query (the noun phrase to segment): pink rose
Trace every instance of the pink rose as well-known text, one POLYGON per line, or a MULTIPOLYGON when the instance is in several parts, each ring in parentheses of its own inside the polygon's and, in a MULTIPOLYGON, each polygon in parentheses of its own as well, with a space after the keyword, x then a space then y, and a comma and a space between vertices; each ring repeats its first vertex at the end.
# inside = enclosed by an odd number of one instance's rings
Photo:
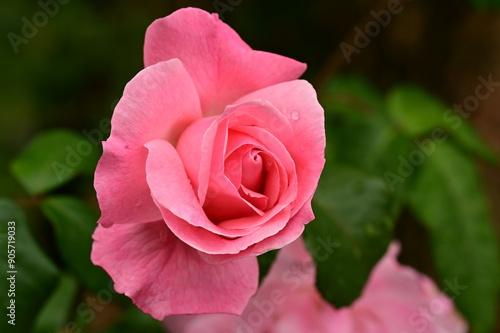
POLYGON ((399 244, 395 242, 390 246, 386 254, 373 270, 361 296, 353 305, 338 310, 322 299, 315 287, 315 268, 310 254, 306 251, 303 241, 299 239, 281 250, 269 273, 241 316, 218 314, 192 315, 182 315, 169 317, 164 320, 165 327, 173 333, 361 333, 467 333, 467 325, 457 313, 450 299, 438 290, 435 284, 427 277, 406 266, 401 266, 396 259, 399 249, 399 244))
POLYGON ((102 214, 94 236, 92 261, 106 270, 114 280, 116 290, 129 296, 144 311, 159 319, 172 314, 217 312, 240 313, 256 290, 258 281, 258 266, 255 256, 290 243, 301 235, 305 225, 314 218, 311 202, 324 162, 325 135, 323 109, 319 104, 313 87, 306 81, 296 80, 306 69, 305 64, 274 54, 251 50, 231 28, 212 15, 198 9, 187 8, 155 21, 147 30, 144 50, 146 67, 128 83, 113 115, 111 137, 103 143, 104 151, 95 173, 95 187, 102 214))

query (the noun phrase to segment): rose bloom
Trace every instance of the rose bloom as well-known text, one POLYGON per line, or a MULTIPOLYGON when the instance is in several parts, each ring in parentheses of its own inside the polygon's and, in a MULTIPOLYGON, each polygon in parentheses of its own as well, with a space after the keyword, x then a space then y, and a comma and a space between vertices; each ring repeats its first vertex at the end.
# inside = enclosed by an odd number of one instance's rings
POLYGON ((105 269, 114 281, 116 291, 130 297, 139 308, 158 319, 174 314, 223 312, 240 314, 258 287, 257 255, 289 244, 300 236, 306 224, 314 219, 311 201, 324 165, 325 134, 324 113, 313 88, 308 82, 296 79, 306 70, 307 65, 279 55, 253 50, 228 26, 213 15, 199 9, 185 8, 155 22, 147 29, 144 50, 145 68, 128 83, 113 113, 111 136, 103 145, 104 151, 96 170, 94 183, 102 215, 93 237, 92 261, 105 269))
POLYGON ((337 310, 321 297, 315 286, 315 265, 301 238, 281 250, 257 293, 251 300, 241 316, 225 314, 181 315, 167 317, 164 321, 164 325, 168 332, 177 333, 369 333, 467 333, 467 326, 455 309, 450 299, 438 290, 435 284, 427 277, 409 267, 400 265, 397 261, 400 245, 393 241, 385 255, 374 268, 360 298, 350 306, 337 310))

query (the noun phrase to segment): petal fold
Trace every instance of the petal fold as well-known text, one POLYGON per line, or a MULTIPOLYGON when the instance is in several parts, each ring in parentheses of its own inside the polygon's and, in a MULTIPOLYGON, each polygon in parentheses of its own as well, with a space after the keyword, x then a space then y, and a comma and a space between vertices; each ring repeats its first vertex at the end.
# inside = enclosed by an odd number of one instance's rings
MULTIPOLYGON (((291 134, 282 131, 280 127, 275 125, 272 133, 279 136, 280 140, 285 146, 295 162, 299 187, 293 211, 294 215, 306 203, 311 199, 317 187, 318 182, 325 163, 324 155, 326 146, 324 110, 318 102, 316 93, 311 84, 303 80, 295 80, 288 82, 282 83, 253 92, 239 99, 236 103, 243 103, 259 99, 270 104, 283 115, 287 117, 293 130, 291 134)), ((283 123, 282 121, 274 123, 271 118, 270 125, 283 123)))
POLYGON ((143 145, 153 139, 163 139, 175 144, 182 131, 195 120, 201 117, 201 111, 197 92, 189 75, 179 60, 175 59, 170 61, 158 63, 141 71, 126 86, 122 97, 117 105, 111 122, 112 128, 110 138, 103 143, 104 151, 96 169, 94 185, 102 214, 99 223, 109 226, 115 223, 138 223, 155 221, 162 218, 151 197, 149 188, 146 182, 145 164, 147 152, 143 145))
POLYGON ((256 258, 247 258, 216 265, 209 264, 199 256, 197 251, 186 245, 173 235, 163 221, 150 223, 118 225, 107 228, 98 226, 93 236, 94 240, 91 256, 92 261, 106 270, 113 279, 116 291, 130 297, 139 308, 159 320, 169 315, 182 314, 222 313, 241 314, 251 296, 255 293, 258 283, 258 266, 256 258))

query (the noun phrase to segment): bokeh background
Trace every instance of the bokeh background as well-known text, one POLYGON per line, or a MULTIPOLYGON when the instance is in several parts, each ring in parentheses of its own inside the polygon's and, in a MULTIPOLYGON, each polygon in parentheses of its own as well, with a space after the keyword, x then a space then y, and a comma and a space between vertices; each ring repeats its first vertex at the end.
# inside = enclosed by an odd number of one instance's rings
MULTIPOLYGON (((391 17, 391 23, 348 61, 339 46, 343 41, 354 45, 355 27, 362 27, 373 18, 369 12, 387 8, 387 1, 329 1, 325 0, 273 2, 261 0, 222 1, 178 1, 162 0, 120 1, 74 0, 58 3, 57 12, 20 44, 13 47, 10 32, 22 37, 26 19, 33 23, 33 16, 45 9, 36 1, 18 0, 0 2, 0 29, 1 33, 0 66, 0 197, 12 199, 26 212, 29 227, 41 249, 61 268, 65 261, 56 244, 54 226, 38 207, 44 195, 30 195, 13 175, 11 163, 37 135, 47 130, 58 128, 72 129, 78 133, 98 128, 102 119, 109 119, 125 85, 143 67, 142 50, 145 30, 154 19, 165 16, 181 7, 198 7, 211 12, 222 11, 223 20, 236 30, 251 47, 292 57, 309 64, 304 78, 313 83, 322 98, 328 99, 328 90, 335 78, 355 75, 369 82, 383 95, 396 86, 409 83, 421 87, 450 108, 475 92, 479 76, 500 80, 500 1, 449 0, 443 1, 424 0, 402 1, 403 11, 391 17)), ((429 235, 410 210, 402 209, 394 233, 404 244, 401 261, 437 278, 429 249, 429 235)), ((128 305, 127 300, 118 299, 117 305, 111 304, 97 314, 86 329, 91 332, 123 332, 125 326, 159 328, 141 313, 123 309, 128 305)), ((497 156, 500 152, 500 89, 497 89, 466 120, 477 130, 478 135, 497 156)), ((500 237, 500 169, 497 163, 470 154, 477 167, 496 235, 500 237)), ((92 167, 100 153, 100 147, 94 146, 92 156, 88 157, 90 166, 70 182, 53 190, 52 194, 70 194, 81 199, 98 211, 92 184, 92 167)), ((71 317, 74 305, 93 292, 70 281, 66 287, 78 296, 68 302, 68 313, 62 315, 64 323, 71 317)), ((500 262, 491 262, 491 266, 499 266, 500 262)), ((395 151, 392 158, 396 159, 399 153, 395 151)), ((500 332, 499 323, 495 332, 500 332)))

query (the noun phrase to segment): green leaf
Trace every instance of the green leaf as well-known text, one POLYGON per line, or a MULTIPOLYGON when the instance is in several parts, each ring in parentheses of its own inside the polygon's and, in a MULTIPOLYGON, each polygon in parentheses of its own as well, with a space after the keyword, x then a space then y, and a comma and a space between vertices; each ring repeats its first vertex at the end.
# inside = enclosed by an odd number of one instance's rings
POLYGON ((165 333, 160 321, 155 320, 149 315, 144 313, 138 309, 134 306, 127 310, 121 317, 116 324, 109 329, 103 333, 135 333, 139 332, 158 333, 165 333))
POLYGON ((314 258, 317 265, 317 285, 323 296, 337 307, 348 305, 359 296, 373 267, 384 253, 392 237, 393 229, 393 218, 390 207, 391 197, 383 180, 352 169, 331 164, 324 173, 313 201, 313 208, 317 218, 307 226, 304 234, 306 243, 314 258))
POLYGON ((6 308, 15 300, 15 329, 19 332, 30 332, 36 317, 40 309, 57 283, 58 269, 44 253, 35 241, 29 230, 24 213, 10 200, 0 199, 0 242, 1 246, 0 257, 2 268, 0 274, 0 291, 2 295, 0 303, 1 311, 0 332, 10 332, 13 327, 7 321, 12 319, 6 315, 12 311, 6 308), (15 260, 14 264, 8 262, 8 251, 14 252, 15 249, 15 259, 11 253, 10 258, 15 260), (13 285, 6 279, 12 277, 13 285))
POLYGON ((441 131, 444 130, 461 146, 468 151, 475 154, 492 163, 495 163, 497 159, 495 154, 479 136, 469 124, 460 114, 454 113, 439 100, 418 86, 406 85, 396 87, 388 94, 387 101, 387 111, 395 123, 395 126, 401 130, 409 138, 414 139, 437 130, 441 131))
POLYGON ((257 257, 259 265, 259 281, 262 281, 266 276, 275 259, 278 252, 278 250, 273 250, 265 253, 257 257))
POLYGON ((411 207, 413 212, 428 229, 430 233, 434 260, 441 278, 442 286, 455 301, 470 323, 474 332, 481 333, 492 332, 494 326, 496 309, 500 284, 500 277, 498 244, 483 192, 478 179, 474 165, 471 160, 450 144, 444 143, 438 146, 434 154, 430 156, 418 175, 411 197, 411 207), (466 288, 453 288, 449 285, 457 284, 466 288))
POLYGON ((83 136, 73 131, 65 130, 52 130, 38 135, 12 163, 10 167, 13 175, 22 185, 28 193, 35 195, 47 192, 56 188, 66 183, 82 172, 92 172, 95 168, 96 163, 99 155, 99 149, 83 136))
POLYGON ((346 113, 348 114, 352 112, 366 114, 376 111, 381 111, 384 107, 384 100, 378 91, 365 79, 363 77, 354 75, 350 76, 345 76, 339 75, 329 84, 325 92, 321 97, 321 103, 325 108, 327 115, 335 113, 346 113))
POLYGON ((470 3, 475 7, 479 9, 493 9, 497 10, 500 9, 500 0, 469 0, 470 3))
POLYGON ((387 117, 380 112, 364 116, 357 114, 334 115, 327 125, 329 131, 327 137, 327 159, 339 164, 351 166, 371 174, 376 174, 384 177, 388 187, 394 194, 393 199, 395 212, 401 208, 401 199, 407 190, 409 181, 398 181, 401 158, 408 159, 412 151, 416 149, 415 145, 409 138, 398 133, 387 117))
POLYGON ((94 211, 84 202, 78 199, 67 196, 54 196, 43 201, 41 207, 44 214, 54 226, 58 248, 66 265, 85 286, 91 290, 98 291, 108 286, 109 278, 105 272, 99 267, 93 265, 90 259, 90 255, 92 243, 92 235, 94 230, 97 225, 98 214, 94 211))
POLYGON ((467 151, 476 154, 488 162, 494 164, 498 163, 498 157, 495 153, 485 142, 478 134, 472 126, 468 122, 463 121, 460 126, 455 129, 448 125, 449 131, 453 139, 462 147, 467 151))
POLYGON ((407 85, 402 85, 396 87, 390 91, 387 97, 387 111, 394 121, 397 127, 401 129, 408 137, 414 138, 426 133, 436 128, 441 127, 444 122, 443 115, 446 108, 441 102, 417 86, 407 85))
POLYGON ((401 149, 403 145, 407 147, 411 142, 405 137, 398 134, 384 116, 380 114, 373 114, 366 116, 339 116, 332 120, 332 127, 329 133, 327 146, 330 146, 332 153, 329 159, 334 159, 336 163, 352 165, 371 173, 380 173, 386 170, 389 165, 395 161, 397 162, 397 156, 402 153, 401 149), (395 155, 393 159, 385 159, 391 155, 395 155), (398 148, 395 150, 389 150, 394 148, 398 148))
POLYGON ((328 94, 324 96, 324 104, 326 109, 335 109, 327 117, 327 159, 333 160, 337 163, 352 165, 370 173, 383 174, 387 171, 397 169, 399 163, 398 156, 407 156, 415 147, 414 143, 397 128, 393 119, 385 113, 386 101, 367 81, 359 77, 352 77, 341 77, 332 82, 328 94))
POLYGON ((72 310, 72 305, 77 295, 78 287, 76 281, 72 278, 65 275, 61 275, 58 286, 48 300, 39 314, 35 324, 34 333, 59 332, 64 326, 67 321, 72 310))

